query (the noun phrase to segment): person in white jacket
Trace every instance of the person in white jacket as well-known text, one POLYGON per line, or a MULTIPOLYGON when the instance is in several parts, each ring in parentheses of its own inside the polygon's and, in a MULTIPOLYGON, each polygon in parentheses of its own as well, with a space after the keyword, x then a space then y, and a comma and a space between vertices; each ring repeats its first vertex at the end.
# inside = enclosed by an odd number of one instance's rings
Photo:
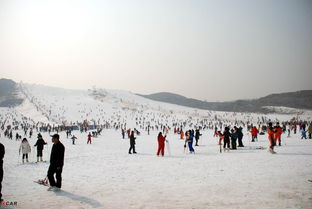
POLYGON ((26 156, 26 162, 28 162, 28 153, 32 152, 31 151, 31 147, 29 143, 25 137, 22 141, 22 142, 19 149, 19 153, 21 153, 21 150, 23 155, 22 157, 22 161, 24 164, 24 160, 26 156))

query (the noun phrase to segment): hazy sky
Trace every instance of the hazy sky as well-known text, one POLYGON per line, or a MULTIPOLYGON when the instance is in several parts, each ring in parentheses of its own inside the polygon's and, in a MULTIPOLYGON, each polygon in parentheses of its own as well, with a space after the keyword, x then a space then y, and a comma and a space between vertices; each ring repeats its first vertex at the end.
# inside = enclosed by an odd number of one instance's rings
POLYGON ((166 91, 209 101, 217 101, 251 98, 257 98, 272 93, 312 89, 312 0, 202 0, 110 0, 0 0, 0 77, 9 78, 13 80, 76 89, 87 89, 93 86, 114 89, 121 89, 144 94, 166 91))

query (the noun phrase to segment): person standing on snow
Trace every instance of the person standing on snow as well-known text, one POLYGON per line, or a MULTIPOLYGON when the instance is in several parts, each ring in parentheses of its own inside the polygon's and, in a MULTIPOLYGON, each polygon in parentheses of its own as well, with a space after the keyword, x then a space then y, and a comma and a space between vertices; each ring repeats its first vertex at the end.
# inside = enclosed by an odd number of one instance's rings
POLYGON ((258 129, 254 126, 251 130, 250 132, 252 137, 252 141, 250 142, 255 142, 255 139, 257 139, 258 133, 258 129))
POLYGON ((19 150, 19 154, 20 153, 22 152, 23 156, 22 154, 22 161, 24 164, 24 160, 26 157, 26 162, 30 162, 28 160, 28 153, 32 152, 31 151, 31 148, 29 143, 26 138, 24 138, 21 143, 19 150))
POLYGON ((165 144, 166 136, 163 136, 161 131, 160 133, 159 131, 158 138, 158 147, 157 156, 159 156, 160 152, 162 156, 164 156, 164 152, 165 144))
POLYGON ((181 128, 180 135, 180 139, 182 139, 183 141, 184 137, 184 133, 182 129, 181 128))
POLYGON ((275 131, 274 138, 277 144, 278 141, 278 145, 281 146, 281 136, 283 132, 283 131, 278 122, 277 122, 276 126, 274 128, 275 131))
POLYGON ((125 131, 122 127, 121 132, 122 130, 122 137, 124 140, 125 136, 125 131))
POLYGON ((38 137, 38 139, 35 145, 33 146, 37 146, 37 162, 38 162, 40 161, 38 160, 43 161, 42 157, 43 153, 44 145, 47 144, 43 139, 41 134, 39 132, 38 137))
POLYGON ((90 132, 89 131, 87 143, 88 145, 90 143, 91 145, 91 137, 92 137, 90 132))
POLYGON ((193 135, 191 130, 190 130, 186 132, 186 136, 185 145, 184 145, 185 147, 187 142, 189 149, 189 150, 191 154, 194 153, 195 153, 195 151, 193 147, 193 141, 194 135, 193 135))
POLYGON ((242 127, 237 128, 238 127, 233 127, 236 128, 236 133, 237 131, 238 137, 238 145, 239 143, 238 147, 244 147, 242 140, 243 138, 242 127))
POLYGON ((229 130, 230 130, 229 127, 225 127, 225 129, 223 133, 224 139, 223 149, 226 150, 226 149, 229 150, 230 146, 230 138, 231 134, 229 130), (227 145, 227 149, 226 147, 227 145))
POLYGON ((3 144, 1 142, 0 144, 0 200, 2 203, 2 188, 3 172, 3 160, 5 152, 5 148, 3 144))
POLYGON ((237 149, 236 147, 237 143, 236 141, 237 141, 238 136, 235 130, 233 129, 231 129, 231 146, 232 150, 237 149))
POLYGON ((77 138, 74 134, 71 138, 72 140, 72 144, 75 145, 75 141, 77 138))
POLYGON ((132 150, 133 150, 133 154, 134 154, 138 153, 135 151, 135 141, 136 137, 134 137, 134 131, 131 131, 130 140, 130 145, 129 152, 127 153, 132 154, 131 151, 132 150))
POLYGON ((64 145, 60 142, 58 134, 54 134, 52 137, 53 146, 52 147, 50 159, 50 164, 47 175, 49 180, 50 186, 49 191, 54 190, 56 191, 60 189, 62 184, 62 171, 64 163, 64 157, 65 149, 64 145), (56 174, 56 180, 55 182, 54 174, 56 174))
POLYGON ((308 135, 309 139, 312 139, 312 123, 311 121, 308 127, 308 135))
POLYGON ((272 125, 271 121, 268 125, 269 126, 268 129, 267 134, 268 132, 268 137, 270 144, 269 149, 268 151, 273 154, 277 153, 274 151, 274 147, 276 143, 274 138, 275 132, 275 131, 272 126, 272 125))
POLYGON ((199 146, 198 143, 198 141, 200 137, 202 134, 201 135, 199 129, 196 129, 195 134, 195 138, 196 142, 195 146, 199 146))

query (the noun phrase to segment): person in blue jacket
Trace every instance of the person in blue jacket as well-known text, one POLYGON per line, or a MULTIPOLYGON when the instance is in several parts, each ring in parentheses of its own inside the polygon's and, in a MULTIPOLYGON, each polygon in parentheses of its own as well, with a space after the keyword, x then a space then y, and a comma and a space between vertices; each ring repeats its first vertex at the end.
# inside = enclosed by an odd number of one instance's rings
POLYGON ((187 130, 186 136, 185 147, 187 142, 189 149, 189 150, 191 154, 193 154, 191 153, 195 154, 195 149, 194 151, 193 145, 194 131, 190 130, 188 132, 187 130))

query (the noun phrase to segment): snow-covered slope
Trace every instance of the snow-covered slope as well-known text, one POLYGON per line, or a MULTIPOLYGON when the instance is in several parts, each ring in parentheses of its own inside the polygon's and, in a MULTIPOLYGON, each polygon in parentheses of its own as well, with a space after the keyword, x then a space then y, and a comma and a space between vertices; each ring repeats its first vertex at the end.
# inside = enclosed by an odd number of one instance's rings
MULTIPOLYGON (((25 100, 21 106, 14 108, 0 108, 0 125, 14 124, 18 128, 13 130, 13 137, 17 133, 27 138, 32 146, 29 163, 22 164, 19 152, 20 141, 4 137, 4 130, 0 129, 0 140, 6 148, 4 163, 3 198, 7 202, 18 202, 16 208, 118 208, 171 208, 175 209, 200 208, 238 208, 242 209, 259 208, 273 209, 286 208, 310 208, 312 196, 310 183, 312 170, 311 156, 312 150, 311 140, 301 140, 299 132, 288 137, 282 134, 282 146, 277 148, 277 155, 272 155, 265 150, 268 145, 267 135, 260 135, 258 142, 251 142, 250 134, 246 130, 246 123, 266 122, 270 119, 274 121, 286 121, 294 118, 298 120, 312 120, 309 112, 284 115, 264 115, 256 114, 206 111, 152 101, 125 91, 101 89, 83 90, 69 90, 39 85, 20 84, 25 100), (45 187, 32 182, 46 176, 49 162, 36 163, 36 151, 33 146, 36 141, 37 132, 35 127, 33 136, 25 135, 20 125, 25 124, 30 127, 39 123, 46 124, 68 124, 80 123, 86 120, 92 124, 110 124, 99 137, 93 139, 92 145, 87 144, 87 132, 74 131, 71 133, 77 136, 76 145, 72 145, 71 139, 67 139, 65 132, 60 132, 61 141, 66 146, 62 192, 47 192, 45 187), (173 124, 180 125, 187 129, 196 126, 208 126, 212 124, 238 124, 244 127, 244 147, 224 153, 220 153, 220 147, 217 143, 218 138, 214 137, 211 127, 202 131, 202 135, 194 154, 189 154, 184 148, 185 141, 179 139, 179 135, 169 131, 166 144, 165 157, 156 157, 158 129, 152 130, 149 136, 145 130, 147 125, 154 126, 168 125, 172 128, 173 124), (127 128, 138 128, 142 135, 137 135, 136 144, 137 155, 128 155, 129 139, 122 139, 120 129, 111 128, 127 123, 127 128)), ((51 150, 50 133, 42 132, 43 137, 48 143, 44 150, 44 159, 48 161, 51 150)))
POLYGON ((45 122, 49 121, 58 124, 72 124, 86 120, 96 124, 113 123, 127 124, 128 126, 134 128, 140 121, 142 126, 153 123, 162 123, 170 126, 174 123, 182 123, 186 121, 189 124, 197 124, 199 120, 208 120, 212 122, 221 121, 228 123, 241 122, 239 121, 255 123, 271 120, 282 120, 286 121, 299 116, 300 119, 307 120, 311 119, 312 112, 294 112, 297 114, 279 115, 275 114, 265 115, 250 113, 240 113, 222 112, 208 111, 185 107, 166 103, 158 102, 141 97, 127 91, 102 89, 76 90, 71 90, 32 84, 20 84, 21 89, 26 99, 23 105, 16 109, 22 114, 32 116, 34 120, 41 122, 45 122), (44 119, 37 113, 41 113, 46 119, 44 119), (30 113, 32 108, 34 113, 30 113))

